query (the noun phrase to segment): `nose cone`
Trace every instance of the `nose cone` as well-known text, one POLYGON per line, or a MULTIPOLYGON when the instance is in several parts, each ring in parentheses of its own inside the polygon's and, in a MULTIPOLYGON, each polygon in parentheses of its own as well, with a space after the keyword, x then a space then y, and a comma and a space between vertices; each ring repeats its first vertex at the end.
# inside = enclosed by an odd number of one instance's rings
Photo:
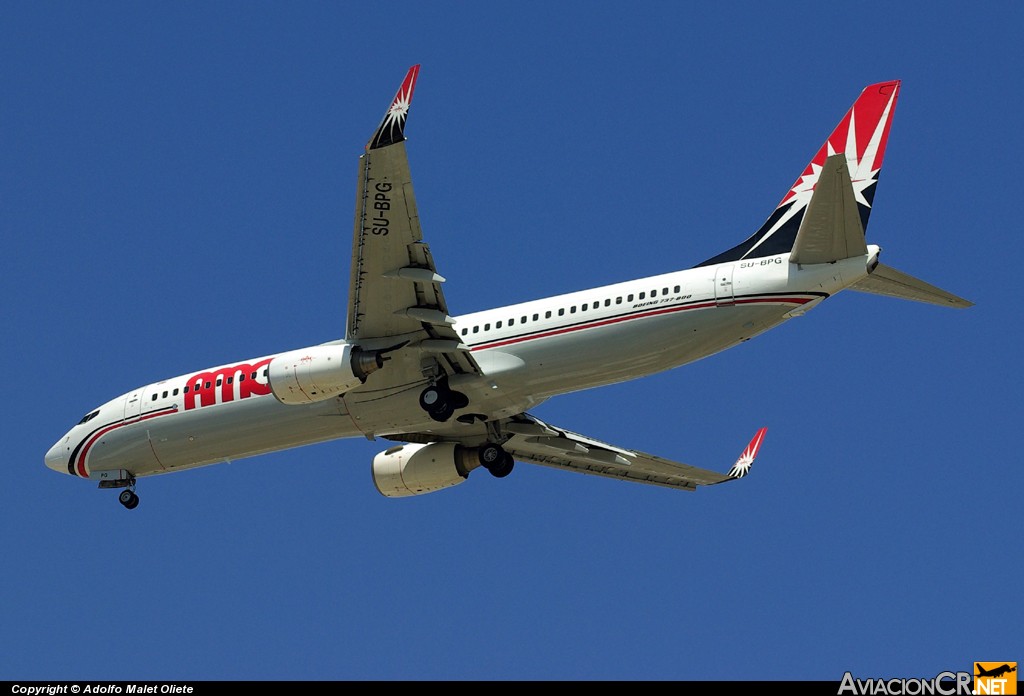
POLYGON ((69 473, 67 469, 67 453, 66 442, 68 438, 66 437, 59 441, 46 453, 44 461, 47 467, 55 471, 66 474, 69 473))

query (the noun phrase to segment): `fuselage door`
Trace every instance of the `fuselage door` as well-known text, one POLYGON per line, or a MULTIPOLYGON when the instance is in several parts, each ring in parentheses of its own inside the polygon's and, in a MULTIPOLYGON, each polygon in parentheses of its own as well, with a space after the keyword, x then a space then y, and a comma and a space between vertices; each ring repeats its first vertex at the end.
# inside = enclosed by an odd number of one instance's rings
POLYGON ((716 268, 715 274, 715 295, 716 305, 723 306, 734 304, 733 281, 734 264, 727 264, 716 268))
POLYGON ((131 418, 137 417, 141 414, 143 391, 143 387, 126 394, 124 409, 124 418, 127 420, 131 418))

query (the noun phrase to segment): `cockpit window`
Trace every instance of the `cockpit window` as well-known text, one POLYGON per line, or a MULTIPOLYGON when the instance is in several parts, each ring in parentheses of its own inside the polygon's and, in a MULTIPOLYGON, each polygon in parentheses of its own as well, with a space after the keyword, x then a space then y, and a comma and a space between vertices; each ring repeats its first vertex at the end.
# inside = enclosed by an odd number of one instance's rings
POLYGON ((78 424, 82 424, 86 423, 94 418, 99 414, 100 410, 98 409, 87 414, 80 420, 78 424))

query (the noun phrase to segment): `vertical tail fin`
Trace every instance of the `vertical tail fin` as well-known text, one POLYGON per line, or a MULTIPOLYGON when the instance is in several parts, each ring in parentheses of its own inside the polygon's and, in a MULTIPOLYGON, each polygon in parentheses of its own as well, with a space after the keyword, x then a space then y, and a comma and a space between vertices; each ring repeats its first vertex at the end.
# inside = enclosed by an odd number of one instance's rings
POLYGON ((827 160, 838 153, 845 156, 862 227, 866 228, 886 147, 900 86, 900 80, 877 83, 866 87, 782 199, 778 206, 756 233, 740 244, 698 265, 705 266, 747 258, 757 258, 791 251, 812 194, 827 160))

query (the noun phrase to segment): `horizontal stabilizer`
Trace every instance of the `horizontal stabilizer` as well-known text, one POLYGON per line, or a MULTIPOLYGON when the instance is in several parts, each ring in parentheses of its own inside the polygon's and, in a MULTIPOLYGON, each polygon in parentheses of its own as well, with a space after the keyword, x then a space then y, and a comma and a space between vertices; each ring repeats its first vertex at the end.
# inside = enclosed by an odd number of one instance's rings
POLYGON ((886 265, 880 263, 871 274, 851 285, 849 289, 875 294, 949 307, 962 308, 972 307, 974 303, 954 295, 886 265))
POLYGON ((798 230, 790 258, 790 263, 801 264, 829 263, 848 258, 865 255, 867 251, 864 232, 845 154, 839 153, 826 159, 798 230))

